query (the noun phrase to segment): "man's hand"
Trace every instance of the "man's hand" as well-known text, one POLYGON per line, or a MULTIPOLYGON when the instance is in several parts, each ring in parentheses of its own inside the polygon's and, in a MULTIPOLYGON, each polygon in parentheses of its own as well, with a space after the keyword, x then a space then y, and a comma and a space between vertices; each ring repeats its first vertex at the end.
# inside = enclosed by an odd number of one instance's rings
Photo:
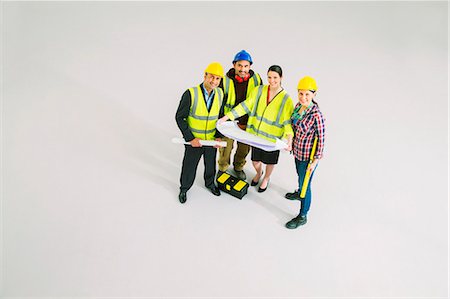
POLYGON ((194 138, 194 139, 190 141, 191 146, 194 147, 202 147, 201 143, 200 142, 201 139, 199 138, 194 138))
MULTIPOLYGON (((220 142, 223 140, 220 138, 215 138, 215 141, 220 142)), ((218 145, 214 145, 214 148, 219 148, 223 147, 221 146, 217 144, 218 145)))

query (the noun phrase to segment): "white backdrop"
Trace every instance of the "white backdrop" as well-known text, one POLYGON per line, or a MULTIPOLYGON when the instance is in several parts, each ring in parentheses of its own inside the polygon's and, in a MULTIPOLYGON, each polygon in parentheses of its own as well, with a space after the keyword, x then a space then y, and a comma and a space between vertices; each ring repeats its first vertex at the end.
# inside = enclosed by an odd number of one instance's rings
MULTIPOLYGON (((30 2, 2 2, 1 221, 1 287, 3 297, 205 297, 292 297, 447 297, 448 286, 448 2, 30 2), (283 227, 298 211, 298 204, 284 200, 283 195, 297 186, 292 155, 282 153, 267 192, 259 194, 252 187, 242 202, 225 194, 215 198, 204 188, 202 164, 185 206, 177 201, 183 147, 169 143, 171 138, 180 135, 173 117, 184 89, 200 83, 205 66, 215 60, 230 68, 233 56, 244 48, 254 59, 253 69, 265 79, 268 66, 278 63, 284 70, 283 87, 296 99, 296 82, 306 74, 315 77, 319 86, 318 101, 327 121, 326 152, 313 180, 313 200, 307 225, 291 232, 283 227)), ((255 174, 249 162, 245 169, 249 177, 255 174)))

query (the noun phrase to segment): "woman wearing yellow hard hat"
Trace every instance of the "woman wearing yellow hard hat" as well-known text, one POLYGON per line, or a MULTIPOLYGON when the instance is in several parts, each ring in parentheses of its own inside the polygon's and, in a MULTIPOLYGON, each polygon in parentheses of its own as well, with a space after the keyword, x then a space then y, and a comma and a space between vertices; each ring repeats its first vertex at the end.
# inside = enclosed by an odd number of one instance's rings
POLYGON ((304 225, 307 221, 307 214, 309 210, 311 202, 311 190, 310 183, 319 160, 323 154, 325 134, 325 128, 324 119, 317 103, 314 99, 318 90, 316 82, 312 77, 306 76, 299 80, 297 88, 298 92, 298 102, 295 107, 291 118, 294 135, 292 146, 298 178, 298 189, 291 193, 287 193, 285 197, 290 200, 300 200, 300 213, 294 218, 285 224, 288 229, 294 229, 301 225, 304 225))

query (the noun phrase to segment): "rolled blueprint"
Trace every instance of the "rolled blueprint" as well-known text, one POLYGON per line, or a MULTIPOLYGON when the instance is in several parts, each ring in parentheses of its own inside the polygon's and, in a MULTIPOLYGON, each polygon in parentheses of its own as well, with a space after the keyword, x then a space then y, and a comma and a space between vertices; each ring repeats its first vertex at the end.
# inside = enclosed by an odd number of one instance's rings
POLYGON ((263 138, 247 132, 243 130, 238 127, 237 122, 233 121, 226 121, 220 124, 217 122, 216 127, 220 133, 227 137, 249 145, 255 147, 259 148, 266 151, 273 151, 287 148, 287 143, 277 138, 275 142, 271 142, 263 138))

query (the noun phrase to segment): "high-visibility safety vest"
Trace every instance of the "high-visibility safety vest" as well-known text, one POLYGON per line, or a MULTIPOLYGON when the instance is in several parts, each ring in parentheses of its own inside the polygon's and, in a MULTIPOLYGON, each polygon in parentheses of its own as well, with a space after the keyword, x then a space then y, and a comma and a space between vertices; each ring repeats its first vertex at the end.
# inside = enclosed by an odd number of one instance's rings
POLYGON ((291 116, 294 108, 292 98, 283 90, 273 98, 271 102, 267 105, 267 101, 268 85, 261 85, 252 91, 248 98, 226 114, 231 120, 233 120, 246 114, 249 115, 246 131, 275 143, 275 138, 284 139, 289 135, 293 136, 293 130, 291 124, 291 116))
POLYGON ((194 137, 199 138, 203 140, 215 140, 216 124, 218 118, 223 99, 223 91, 219 88, 214 89, 214 94, 213 101, 211 105, 210 111, 208 111, 202 90, 201 86, 199 85, 195 87, 189 88, 189 90, 191 97, 191 103, 189 116, 187 118, 187 122, 194 137))
MULTIPOLYGON (((235 106, 236 98, 235 88, 234 81, 230 78, 227 75, 223 80, 223 86, 224 96, 228 98, 224 106, 224 114, 226 114, 231 111, 231 109, 235 106)), ((254 88, 262 84, 262 81, 259 75, 260 74, 254 73, 253 76, 248 79, 248 85, 247 90, 246 97, 247 99, 250 94, 254 88)))

